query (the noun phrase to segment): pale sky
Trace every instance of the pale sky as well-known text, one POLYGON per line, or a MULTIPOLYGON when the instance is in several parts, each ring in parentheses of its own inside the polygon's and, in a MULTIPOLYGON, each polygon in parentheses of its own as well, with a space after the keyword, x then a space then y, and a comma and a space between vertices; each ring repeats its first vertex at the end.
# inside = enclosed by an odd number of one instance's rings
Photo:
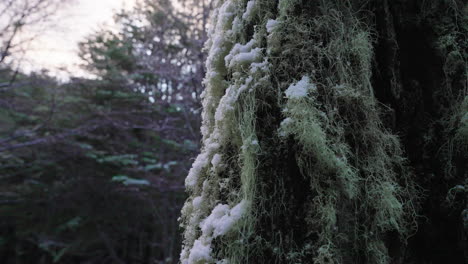
POLYGON ((114 12, 124 8, 131 8, 136 0, 75 0, 70 6, 59 11, 54 28, 49 28, 30 44, 29 50, 25 56, 23 67, 26 71, 33 69, 44 68, 48 69, 52 74, 64 77, 64 74, 59 72, 57 68, 65 67, 71 70, 74 75, 83 76, 84 72, 80 70, 77 66, 80 62, 77 52, 77 43, 95 30, 102 26, 112 26, 114 12))

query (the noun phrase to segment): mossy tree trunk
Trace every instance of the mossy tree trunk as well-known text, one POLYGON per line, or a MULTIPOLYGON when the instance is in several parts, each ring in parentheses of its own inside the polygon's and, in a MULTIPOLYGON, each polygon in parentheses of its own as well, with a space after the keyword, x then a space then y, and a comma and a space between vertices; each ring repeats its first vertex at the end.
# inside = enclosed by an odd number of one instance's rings
POLYGON ((203 147, 185 182, 191 195, 184 206, 181 223, 185 229, 181 263, 463 263, 466 259, 468 212, 466 205, 468 192, 467 168, 468 130, 467 64, 468 8, 464 1, 451 0, 423 1, 356 0, 352 1, 328 0, 305 1, 299 0, 218 0, 212 19, 203 107, 203 147))
POLYGON ((406 250, 407 262, 422 263, 468 263, 468 212, 467 208, 468 182, 467 126, 468 110, 467 86, 468 80, 467 58, 468 40, 468 6, 466 1, 385 1, 385 7, 375 5, 377 19, 375 26, 379 36, 375 45, 375 64, 373 74, 373 81, 377 99, 392 111, 392 122, 386 124, 394 134, 399 135, 415 181, 424 191, 420 201, 417 233, 408 240, 406 250))

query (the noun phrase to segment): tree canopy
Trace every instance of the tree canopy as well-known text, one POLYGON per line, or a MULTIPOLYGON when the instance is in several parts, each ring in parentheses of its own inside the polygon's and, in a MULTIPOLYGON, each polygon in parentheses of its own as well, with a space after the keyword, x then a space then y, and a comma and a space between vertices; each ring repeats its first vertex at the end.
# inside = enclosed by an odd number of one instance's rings
POLYGON ((170 1, 140 1, 134 9, 117 13, 114 19, 118 30, 102 28, 80 43, 80 55, 83 59, 83 66, 93 78, 73 78, 67 83, 59 82, 44 72, 24 74, 7 64, 2 64, 1 82, 6 84, 0 92, 0 172, 2 183, 0 190, 0 263, 172 263, 177 260, 180 250, 180 237, 177 219, 184 199, 183 179, 199 144, 199 97, 203 73, 202 60, 205 55, 201 49, 205 36, 202 24, 195 24, 207 14, 207 7, 191 14, 174 8, 170 1))

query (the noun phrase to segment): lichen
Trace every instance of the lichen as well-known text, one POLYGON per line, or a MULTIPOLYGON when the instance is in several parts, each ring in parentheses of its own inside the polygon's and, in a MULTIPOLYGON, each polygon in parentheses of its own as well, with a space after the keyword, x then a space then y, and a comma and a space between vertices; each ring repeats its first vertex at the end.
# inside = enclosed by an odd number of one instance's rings
POLYGON ((203 148, 186 180, 190 195, 182 213, 182 225, 185 229, 185 239, 181 259, 182 263, 213 263, 222 261, 229 263, 303 263, 312 261, 317 264, 334 263, 389 263, 386 237, 391 231, 398 234, 403 242, 415 228, 415 202, 418 195, 400 145, 399 138, 388 131, 382 124, 379 104, 375 98, 371 82, 373 53, 372 29, 360 21, 360 11, 342 1, 278 1, 259 0, 251 1, 227 0, 218 4, 213 16, 213 27, 207 47, 209 53, 205 83, 203 125, 203 148), (226 216, 242 201, 248 204, 241 217, 237 217, 222 232, 208 223, 226 216))

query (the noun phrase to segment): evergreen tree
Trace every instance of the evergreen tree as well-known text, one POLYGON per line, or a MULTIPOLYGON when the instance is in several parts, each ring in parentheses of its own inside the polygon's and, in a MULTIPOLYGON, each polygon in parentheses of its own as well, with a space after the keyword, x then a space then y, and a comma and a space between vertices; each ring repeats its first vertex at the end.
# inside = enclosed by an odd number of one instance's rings
MULTIPOLYGON (((190 13, 179 11, 168 1, 141 0, 131 11, 123 11, 116 16, 114 29, 101 29, 85 39, 80 45, 80 53, 89 72, 95 75, 95 79, 74 78, 66 83, 60 83, 43 72, 26 75, 0 62, 0 199, 0 264, 27 263, 56 263, 61 264, 102 263, 176 263, 180 250, 181 238, 177 222, 184 199, 183 179, 198 148, 199 134, 199 100, 203 66, 201 58, 206 53, 196 46, 202 44, 206 33, 192 29, 194 23, 203 19, 208 8, 200 8, 190 13)), ((56 0, 22 0, 17 3, 42 2, 64 2, 56 0)), ((193 0, 185 3, 194 5, 210 2, 193 0)), ((10 5, 16 6, 16 1, 8 1, 10 5)))
POLYGON ((466 243, 468 220, 466 207, 468 126, 467 63, 468 8, 465 1, 318 0, 314 1, 290 0, 220 0, 215 4, 207 46, 209 52, 203 97, 202 149, 185 181, 190 196, 182 210, 181 226, 185 229, 181 263, 463 263, 467 256, 466 243))

